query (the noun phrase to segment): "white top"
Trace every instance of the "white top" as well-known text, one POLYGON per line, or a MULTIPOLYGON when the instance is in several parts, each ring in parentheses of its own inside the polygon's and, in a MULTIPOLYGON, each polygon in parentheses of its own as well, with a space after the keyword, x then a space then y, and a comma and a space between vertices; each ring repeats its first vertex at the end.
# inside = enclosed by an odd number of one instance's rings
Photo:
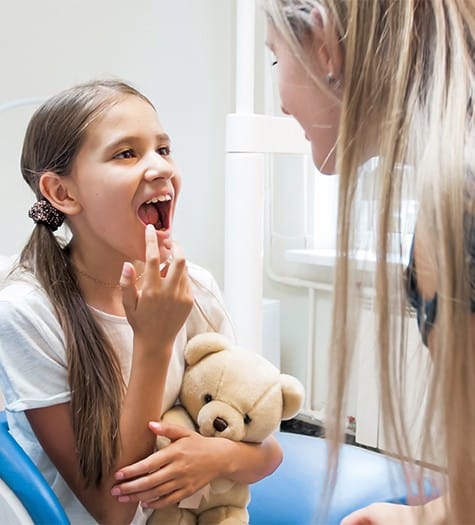
MULTIPOLYGON (((72 492, 42 448, 31 428, 23 411, 68 402, 71 398, 68 376, 64 334, 45 291, 31 275, 23 275, 13 280, 9 279, 0 293, 0 388, 5 398, 7 419, 11 433, 37 466, 58 497, 72 524, 87 525, 96 523, 72 492)), ((188 339, 200 332, 216 330, 234 339, 232 326, 223 305, 222 297, 216 282, 210 273, 198 266, 188 263, 188 271, 192 281, 194 296, 200 307, 194 306, 185 324, 177 335, 168 372, 164 400, 164 412, 176 402, 181 385, 184 369, 184 348, 188 339)), ((92 308, 96 320, 102 327, 117 351, 126 384, 129 380, 133 345, 133 332, 125 317, 114 316, 92 308)), ((140 507, 133 521, 134 525, 145 523, 146 518, 140 507)))

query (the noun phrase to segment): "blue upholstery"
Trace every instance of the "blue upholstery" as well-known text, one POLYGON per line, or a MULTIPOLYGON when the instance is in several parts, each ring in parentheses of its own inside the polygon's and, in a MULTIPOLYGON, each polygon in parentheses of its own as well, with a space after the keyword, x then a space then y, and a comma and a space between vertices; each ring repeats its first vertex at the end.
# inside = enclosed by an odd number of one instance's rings
MULTIPOLYGON (((272 475, 251 486, 250 525, 314 525, 317 521, 325 479, 327 459, 327 448, 325 439, 298 434, 279 432, 275 435, 283 448, 284 456, 283 463, 272 475)), ((338 525, 343 517, 351 512, 374 502, 383 502, 406 503, 406 489, 401 468, 397 462, 377 453, 356 446, 344 445, 341 450, 339 472, 333 498, 326 517, 320 523, 327 525, 338 525)), ((428 494, 431 489, 427 486, 428 494)))
POLYGON ((0 415, 0 478, 14 494, 36 525, 69 525, 69 521, 56 496, 37 468, 23 450, 9 433, 5 412, 1 410, 0 415))
MULTIPOLYGON (((326 443, 324 439, 290 433, 278 432, 276 436, 284 451, 283 463, 272 475, 251 486, 250 525, 314 525, 318 516, 320 499, 324 486, 326 467, 326 443)), ((399 464, 382 455, 355 446, 343 445, 341 453, 338 480, 328 514, 324 521, 325 525, 336 525, 350 512, 374 502, 380 501, 406 503, 406 489, 399 464)), ((36 525, 69 525, 69 521, 57 498, 36 467, 9 433, 5 413, 0 411, 0 478, 16 496, 36 525)))

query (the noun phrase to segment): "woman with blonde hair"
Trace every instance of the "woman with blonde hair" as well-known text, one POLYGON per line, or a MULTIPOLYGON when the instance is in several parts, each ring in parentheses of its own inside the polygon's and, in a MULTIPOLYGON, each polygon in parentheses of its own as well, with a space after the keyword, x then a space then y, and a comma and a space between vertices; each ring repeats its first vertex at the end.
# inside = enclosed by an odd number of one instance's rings
MULTIPOLYGON (((401 458, 412 457, 402 400, 405 392, 405 314, 408 300, 415 307, 423 341, 431 351, 431 374, 419 374, 427 395, 423 442, 423 457, 434 457, 436 448, 444 453, 437 456, 446 473, 443 496, 428 503, 410 506, 376 504, 348 516, 343 524, 475 523, 475 416, 474 276, 475 252, 473 179, 475 170, 474 90, 475 58, 475 5, 472 0, 263 0, 268 20, 267 45, 275 56, 282 110, 298 119, 312 145, 313 161, 322 173, 339 173, 338 254, 335 272, 334 306, 327 436, 331 440, 329 482, 334 484, 348 381, 355 344, 354 329, 356 288, 350 254, 355 247, 357 190, 366 160, 377 157, 373 190, 378 209, 375 284, 378 365, 386 439, 395 446, 401 458), (408 184, 414 190, 419 208, 410 263, 404 277, 401 267, 388 262, 393 219, 401 210, 402 193, 408 184)), ((409 482, 418 481, 413 470, 408 469, 409 482)))

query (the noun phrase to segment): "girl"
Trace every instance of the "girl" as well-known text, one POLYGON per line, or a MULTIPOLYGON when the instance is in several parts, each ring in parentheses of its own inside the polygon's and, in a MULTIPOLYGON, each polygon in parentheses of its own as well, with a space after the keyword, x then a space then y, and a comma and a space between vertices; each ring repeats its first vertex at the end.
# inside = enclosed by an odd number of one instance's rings
POLYGON ((0 293, 0 376, 11 432, 36 463, 60 499, 72 523, 145 523, 144 507, 159 508, 182 500, 207 484, 213 477, 224 476, 251 483, 274 471, 282 454, 274 438, 259 446, 245 445, 218 438, 212 440, 180 428, 155 422, 177 399, 184 367, 183 350, 186 340, 198 332, 213 329, 231 336, 231 327, 223 308, 216 283, 206 271, 187 262, 171 240, 172 222, 181 179, 170 153, 170 140, 159 122, 152 104, 133 88, 120 81, 97 81, 71 88, 48 100, 34 115, 27 129, 21 160, 22 174, 38 199, 29 212, 36 226, 20 257, 19 264, 0 293), (164 450, 154 454, 155 434, 165 435, 174 442, 164 450), (52 233, 65 221, 72 235, 64 244, 52 233))
POLYGON ((349 255, 354 247, 355 192, 365 161, 372 157, 379 158, 374 192, 379 205, 376 285, 377 336, 386 438, 397 444, 401 457, 410 455, 401 400, 404 394, 404 343, 404 313, 407 303, 406 290, 417 313, 422 335, 431 352, 433 370, 427 380, 428 397, 423 448, 433 458, 435 445, 441 446, 447 473, 446 496, 421 506, 376 505, 347 517, 343 525, 434 523, 466 524, 475 522, 475 448, 475 393, 474 294, 475 249, 473 176, 475 172, 474 88, 475 60, 475 13, 473 0, 263 0, 268 17, 268 46, 275 53, 282 110, 298 119, 312 145, 313 158, 320 172, 340 174, 338 250, 335 279, 332 355, 327 434, 332 441, 330 480, 335 480, 337 444, 345 411, 345 396, 355 339, 350 327, 355 316, 349 255), (410 265, 406 281, 387 264, 392 216, 401 209, 401 189, 409 182, 415 187, 420 208, 410 265))

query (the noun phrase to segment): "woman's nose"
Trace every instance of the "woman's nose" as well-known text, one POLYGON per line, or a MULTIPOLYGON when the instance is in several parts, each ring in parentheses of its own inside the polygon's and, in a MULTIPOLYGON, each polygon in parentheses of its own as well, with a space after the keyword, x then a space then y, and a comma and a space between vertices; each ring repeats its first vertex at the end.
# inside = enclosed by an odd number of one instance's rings
POLYGON ((170 162, 157 153, 150 156, 147 160, 147 164, 144 173, 144 178, 149 181, 153 180, 158 178, 169 179, 174 176, 174 171, 172 166, 170 162))

